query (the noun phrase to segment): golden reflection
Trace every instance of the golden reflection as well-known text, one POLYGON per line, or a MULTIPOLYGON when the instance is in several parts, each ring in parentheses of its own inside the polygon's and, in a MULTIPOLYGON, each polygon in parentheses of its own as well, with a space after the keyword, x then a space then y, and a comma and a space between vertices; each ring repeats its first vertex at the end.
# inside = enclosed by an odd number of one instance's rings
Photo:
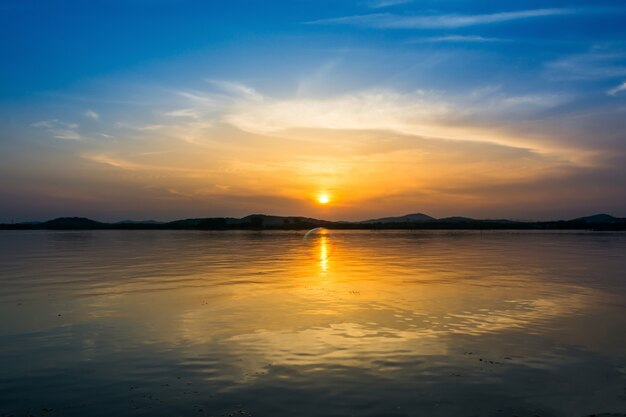
POLYGON ((327 236, 323 235, 320 237, 319 250, 319 256, 320 262, 319 262, 322 272, 326 273, 328 269, 329 247, 327 239, 327 236))
MULTIPOLYGON (((400 362, 416 356, 446 356, 457 351, 490 351, 499 342, 511 357, 525 355, 523 342, 511 348, 509 338, 554 334, 555 329, 568 329, 568 336, 579 345, 590 343, 577 314, 600 306, 599 299, 609 300, 610 296, 572 282, 566 283, 548 279, 553 271, 561 271, 557 246, 545 254, 519 235, 500 246, 502 240, 487 241, 475 234, 427 235, 334 231, 317 228, 308 232, 302 242, 290 235, 263 246, 263 258, 255 252, 259 243, 257 235, 234 234, 204 241, 202 246, 189 243, 170 265, 155 257, 154 264, 162 267, 139 271, 136 279, 117 281, 110 288, 89 288, 96 297, 83 306, 82 320, 125 320, 138 339, 171 343, 194 342, 190 350, 201 355, 213 341, 221 341, 233 358, 243 358, 237 378, 269 364, 287 365, 362 366, 381 373, 393 370, 386 357, 400 362), (527 258, 541 256, 542 269, 528 269, 527 258), (225 244, 242 249, 236 252, 220 248, 225 244), (158 328, 145 324, 160 322, 158 328)), ((557 357, 529 359, 528 366, 543 366, 557 357)), ((462 364, 473 358, 460 354, 449 359, 462 364)))

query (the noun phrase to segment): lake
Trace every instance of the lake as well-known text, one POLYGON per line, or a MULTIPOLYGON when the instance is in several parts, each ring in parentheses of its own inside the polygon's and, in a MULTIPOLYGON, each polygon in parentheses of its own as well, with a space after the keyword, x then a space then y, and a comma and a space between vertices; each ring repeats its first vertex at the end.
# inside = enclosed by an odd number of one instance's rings
POLYGON ((303 239, 304 232, 68 231, 0 231, 0 416, 406 416, 551 416, 626 415, 626 233, 561 232, 323 231, 303 239))

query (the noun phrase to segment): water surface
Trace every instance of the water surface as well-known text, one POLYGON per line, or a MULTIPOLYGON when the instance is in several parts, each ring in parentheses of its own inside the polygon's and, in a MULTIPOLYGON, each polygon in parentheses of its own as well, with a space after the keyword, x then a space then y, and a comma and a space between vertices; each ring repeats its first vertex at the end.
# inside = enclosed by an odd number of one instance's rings
POLYGON ((79 232, 5 231, 0 233, 0 415, 96 416, 521 416, 579 416, 626 413, 626 233, 334 231, 302 239, 302 232, 84 231, 79 232))

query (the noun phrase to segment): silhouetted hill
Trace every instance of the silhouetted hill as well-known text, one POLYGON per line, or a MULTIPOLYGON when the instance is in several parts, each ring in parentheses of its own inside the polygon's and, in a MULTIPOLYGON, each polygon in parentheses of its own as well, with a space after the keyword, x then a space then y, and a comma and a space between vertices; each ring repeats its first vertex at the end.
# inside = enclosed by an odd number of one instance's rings
POLYGON ((61 217, 42 223, 38 225, 45 229, 97 229, 104 228, 108 224, 95 221, 87 218, 77 217, 61 217))
POLYGON ((208 218, 188 219, 175 221, 164 224, 164 228, 203 229, 227 229, 231 228, 248 229, 268 228, 281 229, 302 229, 326 226, 332 226, 334 222, 303 217, 289 216, 276 216, 260 214, 252 214, 244 217, 240 219, 236 218, 208 218))
POLYGON ((529 222, 507 220, 475 219, 459 216, 437 219, 422 213, 416 213, 403 216, 374 219, 353 222, 343 221, 332 221, 296 216, 277 216, 261 214, 254 214, 240 218, 224 217, 184 219, 163 223, 151 220, 147 221, 125 221, 114 223, 105 223, 81 217, 64 217, 41 223, 37 222, 28 222, 16 224, 0 224, 0 229, 21 230, 36 230, 41 229, 64 230, 108 229, 127 230, 272 230, 305 230, 317 227, 325 227, 331 229, 408 229, 425 230, 442 229, 453 230, 457 229, 478 230, 626 230, 626 219, 604 214, 600 214, 569 220, 529 222))
POLYGON ((143 220, 139 221, 133 220, 124 220, 120 221, 113 224, 164 224, 165 222, 158 221, 152 220, 143 220))
POLYGON ((218 217, 220 218, 206 218, 186 219, 169 222, 162 225, 165 229, 221 229, 231 225, 237 225, 240 219, 218 217))
POLYGON ((433 221, 437 219, 422 213, 416 213, 414 214, 408 214, 403 216, 393 217, 387 217, 367 220, 359 222, 364 224, 377 223, 405 223, 424 222, 433 221))
POLYGON ((438 219, 438 221, 445 222, 453 222, 451 223, 458 222, 466 222, 464 223, 470 222, 474 222, 478 220, 466 217, 454 216, 455 217, 450 217, 442 218, 438 219))
POLYGON ((309 228, 331 226, 338 222, 335 222, 311 218, 296 216, 278 216, 259 214, 252 214, 254 215, 247 216, 241 219, 241 224, 245 224, 260 225, 264 227, 299 228, 309 228))
POLYGON ((588 223, 611 223, 618 222, 623 219, 614 217, 610 215, 606 214, 595 214, 597 215, 588 216, 575 219, 573 220, 576 221, 580 221, 588 223))
POLYGON ((394 217, 389 217, 367 220, 358 222, 362 224, 383 224, 387 225, 392 224, 404 224, 425 223, 429 223, 433 226, 439 224, 479 224, 477 223, 483 224, 487 223, 491 224, 512 223, 519 223, 514 221, 503 219, 498 219, 494 220, 488 219, 476 219, 458 216, 442 218, 437 218, 421 213, 417 213, 394 217))

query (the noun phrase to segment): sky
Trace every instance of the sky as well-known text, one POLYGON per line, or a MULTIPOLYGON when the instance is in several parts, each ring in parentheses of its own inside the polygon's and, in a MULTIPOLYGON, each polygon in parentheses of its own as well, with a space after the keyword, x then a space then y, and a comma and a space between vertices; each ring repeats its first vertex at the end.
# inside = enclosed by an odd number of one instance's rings
POLYGON ((0 8, 0 222, 43 220, 63 216, 83 216, 105 221, 228 216, 239 217, 254 213, 308 216, 333 220, 354 220, 421 212, 437 217, 460 216, 538 220, 570 218, 603 212, 626 217, 626 4, 618 1, 334 0, 212 0, 2 0, 0 8))

